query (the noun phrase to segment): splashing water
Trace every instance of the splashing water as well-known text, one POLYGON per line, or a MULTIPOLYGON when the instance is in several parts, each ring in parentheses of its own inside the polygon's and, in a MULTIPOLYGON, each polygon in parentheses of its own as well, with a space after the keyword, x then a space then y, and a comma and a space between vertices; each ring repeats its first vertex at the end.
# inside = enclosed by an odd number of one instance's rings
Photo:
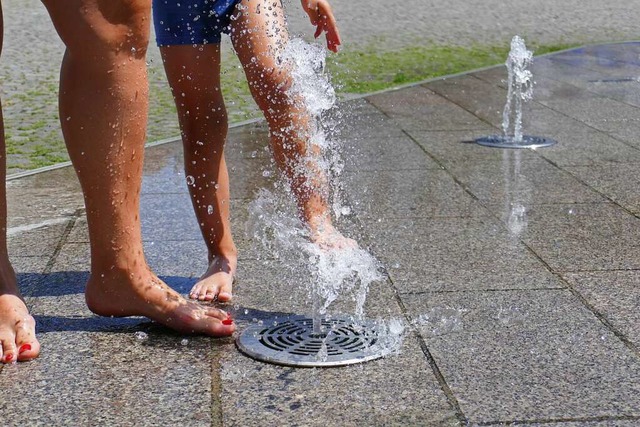
POLYGON ((309 274, 304 275, 308 281, 302 284, 308 289, 308 295, 314 305, 314 314, 324 315, 329 306, 342 294, 350 293, 354 296, 356 317, 364 316, 364 306, 369 285, 374 281, 381 280, 380 265, 376 259, 366 251, 358 247, 339 249, 324 249, 311 242, 309 230, 297 216, 293 198, 282 183, 277 183, 274 192, 261 188, 249 208, 250 215, 247 232, 260 242, 266 251, 277 258, 281 263, 293 273, 300 273, 300 268, 306 269, 309 274))
MULTIPOLYGON (((313 304, 314 316, 314 329, 320 325, 319 318, 338 297, 344 294, 352 294, 355 302, 355 315, 363 317, 368 286, 374 281, 382 279, 381 266, 373 256, 359 247, 335 248, 323 248, 311 242, 311 233, 307 226, 299 219, 291 187, 286 181, 285 174, 281 173, 272 191, 265 189, 259 190, 256 197, 249 207, 248 233, 261 242, 267 253, 274 255, 291 273, 299 273, 301 268, 309 272, 305 276, 307 283, 303 283, 313 304)), ((291 71, 293 81, 288 91, 289 97, 301 103, 311 117, 308 130, 307 156, 297 163, 298 172, 312 181, 320 182, 328 188, 313 188, 323 192, 336 217, 350 214, 350 208, 344 205, 340 196, 339 176, 344 168, 339 149, 334 139, 328 137, 319 115, 335 106, 336 100, 335 92, 324 72, 325 64, 325 51, 323 47, 309 44, 300 39, 291 39, 280 56, 281 63, 291 71)), ((329 126, 337 126, 332 122, 329 126)))
POLYGON ((531 71, 528 69, 532 62, 533 58, 533 53, 527 49, 523 39, 517 35, 512 38, 510 51, 507 60, 505 64, 508 71, 508 91, 507 100, 503 112, 503 117, 502 128, 505 137, 509 137, 515 142, 522 142, 523 138, 522 127, 522 110, 523 102, 529 101, 533 95, 533 83, 531 71), (513 115, 513 131, 511 132, 510 126, 513 115), (515 111, 512 112, 512 103, 515 111))
POLYGON ((434 337, 459 331, 463 329, 463 317, 469 311, 465 309, 446 307, 435 307, 428 312, 419 316, 414 322, 415 325, 421 328, 427 337, 434 337))
POLYGON ((387 320, 378 320, 377 331, 378 345, 383 348, 386 356, 387 356, 399 353, 404 337, 406 330, 405 324, 401 319, 395 318, 387 320))

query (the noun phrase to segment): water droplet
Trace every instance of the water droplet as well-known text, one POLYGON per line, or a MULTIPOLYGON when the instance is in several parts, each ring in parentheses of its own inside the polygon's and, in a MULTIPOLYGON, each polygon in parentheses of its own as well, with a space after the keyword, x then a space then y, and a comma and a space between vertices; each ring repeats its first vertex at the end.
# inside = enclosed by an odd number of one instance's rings
POLYGON ((195 183, 195 178, 192 176, 190 175, 186 177, 187 184, 190 186, 193 186, 195 183))
POLYGON ((138 331, 134 334, 136 339, 140 341, 146 341, 148 338, 148 334, 145 334, 147 333, 140 331, 138 331))

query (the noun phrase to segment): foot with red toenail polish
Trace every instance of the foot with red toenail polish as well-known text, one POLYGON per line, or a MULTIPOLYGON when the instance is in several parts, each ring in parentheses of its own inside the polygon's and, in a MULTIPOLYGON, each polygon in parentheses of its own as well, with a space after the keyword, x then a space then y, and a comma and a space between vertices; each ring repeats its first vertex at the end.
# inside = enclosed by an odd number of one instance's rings
POLYGON ((40 347, 35 335, 35 321, 29 312, 19 292, 15 274, 8 260, 0 255, 0 364, 34 359, 39 355, 40 347), (30 348, 23 351, 18 350, 23 348, 26 342, 30 348))

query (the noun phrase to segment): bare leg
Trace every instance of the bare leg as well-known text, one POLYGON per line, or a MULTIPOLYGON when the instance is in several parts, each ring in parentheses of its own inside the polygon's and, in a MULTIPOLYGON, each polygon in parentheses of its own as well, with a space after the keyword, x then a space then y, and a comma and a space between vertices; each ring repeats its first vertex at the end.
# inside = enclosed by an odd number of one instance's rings
POLYGON ((230 201, 228 172, 224 156, 224 146, 228 129, 228 119, 220 87, 220 46, 216 44, 202 45, 179 45, 160 48, 168 80, 173 92, 179 118, 184 148, 184 164, 188 187, 200 228, 208 248, 209 267, 190 292, 190 298, 210 301, 216 298, 224 303, 232 299, 232 283, 237 263, 237 251, 231 235, 229 205, 230 201))
MULTIPOLYGON (((6 189, 5 183, 6 177, 6 156, 3 119, 0 106, 0 177, 2 185, 0 185, 0 326, 0 363, 9 363, 29 360, 38 356, 41 347, 35 336, 35 321, 30 315, 18 289, 16 277, 8 257, 6 236, 7 220, 6 189)), ((0 4, 0 50, 2 46, 3 26, 2 9, 0 4)))
POLYGON ((113 316, 142 315, 182 332, 215 335, 231 335, 235 325, 222 324, 227 313, 185 300, 161 281, 149 270, 143 254, 139 214, 139 203, 147 106, 147 82, 145 57, 149 34, 150 0, 44 0, 56 28, 67 48, 62 66, 60 94, 60 114, 65 141, 84 193, 91 244, 91 273, 85 294, 88 307, 98 315, 113 316))
POLYGON ((232 21, 231 37, 234 47, 246 74, 253 97, 264 114, 269 125, 271 142, 276 162, 288 178, 297 200, 300 214, 310 229, 313 240, 322 246, 336 248, 357 246, 354 241, 343 236, 334 227, 332 223, 328 198, 329 194, 327 178, 318 165, 319 149, 309 146, 311 133, 311 119, 307 109, 301 100, 292 98, 287 92, 293 78, 287 67, 278 64, 277 57, 289 40, 280 0, 274 2, 265 0, 242 0, 241 9, 232 21), (255 13, 262 9, 265 13, 255 13), (300 173, 301 165, 304 172, 300 173))

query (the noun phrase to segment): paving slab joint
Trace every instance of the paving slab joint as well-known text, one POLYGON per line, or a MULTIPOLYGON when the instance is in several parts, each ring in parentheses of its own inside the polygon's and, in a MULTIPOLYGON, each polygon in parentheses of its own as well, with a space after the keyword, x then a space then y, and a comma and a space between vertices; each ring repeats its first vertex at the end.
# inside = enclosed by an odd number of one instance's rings
POLYGON ((78 219, 85 214, 85 207, 76 209, 70 218, 55 248, 43 271, 44 276, 45 275, 51 272, 61 250, 68 238, 78 219))
POLYGON ((446 398, 454 413, 456 418, 460 424, 464 426, 469 425, 469 421, 463 412, 458 401, 443 375, 428 347, 424 338, 414 325, 413 320, 409 314, 407 309, 403 302, 395 285, 389 276, 387 279, 391 284, 392 288, 395 290, 394 297, 408 323, 410 329, 416 338, 418 344, 424 355, 446 398))

